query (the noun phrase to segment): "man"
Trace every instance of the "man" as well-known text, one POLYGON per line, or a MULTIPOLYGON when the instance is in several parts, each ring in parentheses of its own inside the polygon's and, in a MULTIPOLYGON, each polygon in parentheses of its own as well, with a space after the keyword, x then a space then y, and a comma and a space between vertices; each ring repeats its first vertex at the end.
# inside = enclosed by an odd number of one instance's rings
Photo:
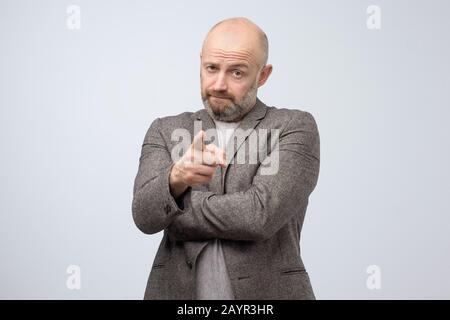
POLYGON ((135 180, 132 210, 135 223, 143 233, 152 234, 164 230, 164 235, 155 258, 147 284, 144 299, 315 299, 309 276, 301 259, 299 241, 309 197, 316 185, 319 172, 319 136, 316 122, 309 112, 268 107, 257 96, 257 89, 266 82, 272 71, 272 65, 268 64, 268 43, 266 35, 257 25, 245 18, 232 18, 220 22, 211 29, 205 38, 200 56, 201 64, 201 95, 205 108, 194 113, 186 112, 176 116, 157 118, 151 125, 144 139, 137 176, 135 180), (179 137, 189 136, 189 144, 180 150, 179 137), (255 132, 258 139, 257 147, 253 142, 246 149, 255 132), (255 152, 259 155, 256 161, 248 161, 255 152))

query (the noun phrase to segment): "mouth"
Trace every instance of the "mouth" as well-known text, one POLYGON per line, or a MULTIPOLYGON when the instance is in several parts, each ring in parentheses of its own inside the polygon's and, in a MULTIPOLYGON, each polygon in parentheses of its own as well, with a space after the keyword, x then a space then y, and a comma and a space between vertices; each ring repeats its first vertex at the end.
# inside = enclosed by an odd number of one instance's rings
POLYGON ((230 98, 223 97, 211 96, 211 98, 224 100, 228 100, 230 98))

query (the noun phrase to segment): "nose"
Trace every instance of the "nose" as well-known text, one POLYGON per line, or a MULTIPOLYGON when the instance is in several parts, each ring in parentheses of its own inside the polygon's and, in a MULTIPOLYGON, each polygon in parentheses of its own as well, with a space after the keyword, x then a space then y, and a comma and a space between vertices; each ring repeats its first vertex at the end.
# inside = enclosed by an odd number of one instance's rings
POLYGON ((213 86, 213 90, 216 91, 225 91, 227 90, 227 86, 225 76, 223 73, 219 73, 217 76, 216 80, 213 86))

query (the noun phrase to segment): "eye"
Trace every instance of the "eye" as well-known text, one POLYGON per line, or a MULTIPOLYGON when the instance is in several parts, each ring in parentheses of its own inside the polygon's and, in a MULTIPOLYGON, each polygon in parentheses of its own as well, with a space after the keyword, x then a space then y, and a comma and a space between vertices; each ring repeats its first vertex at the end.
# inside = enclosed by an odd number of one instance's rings
POLYGON ((232 72, 233 74, 236 78, 240 78, 244 75, 243 74, 240 70, 235 69, 237 70, 233 70, 232 72))
POLYGON ((215 66, 209 65, 207 67, 206 65, 206 70, 211 72, 216 70, 217 68, 215 66))

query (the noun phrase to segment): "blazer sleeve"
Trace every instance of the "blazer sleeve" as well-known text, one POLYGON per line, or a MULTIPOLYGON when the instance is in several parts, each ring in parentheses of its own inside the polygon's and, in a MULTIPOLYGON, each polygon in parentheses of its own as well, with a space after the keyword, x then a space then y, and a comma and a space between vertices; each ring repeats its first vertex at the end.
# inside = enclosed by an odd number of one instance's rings
POLYGON ((156 233, 164 229, 178 216, 186 212, 174 198, 170 193, 169 180, 170 173, 173 163, 164 141, 160 133, 160 120, 158 117, 150 126, 145 136, 142 146, 138 171, 134 182, 132 208, 132 216, 137 227, 143 232, 147 234, 151 234, 156 233))
MULTIPOLYGON (((261 164, 253 179, 251 187, 244 191, 219 195, 209 191, 194 191, 190 188, 183 199, 186 214, 177 216, 168 227, 169 235, 172 239, 184 241, 205 240, 214 238, 234 240, 257 241, 263 241, 271 237, 295 215, 305 213, 309 196, 315 188, 318 179, 320 163, 320 140, 317 126, 315 120, 309 112, 296 112, 279 136, 278 161, 278 170, 275 174, 267 175, 261 174, 261 164)), ((274 150, 263 160, 262 165, 276 161, 274 150)))

